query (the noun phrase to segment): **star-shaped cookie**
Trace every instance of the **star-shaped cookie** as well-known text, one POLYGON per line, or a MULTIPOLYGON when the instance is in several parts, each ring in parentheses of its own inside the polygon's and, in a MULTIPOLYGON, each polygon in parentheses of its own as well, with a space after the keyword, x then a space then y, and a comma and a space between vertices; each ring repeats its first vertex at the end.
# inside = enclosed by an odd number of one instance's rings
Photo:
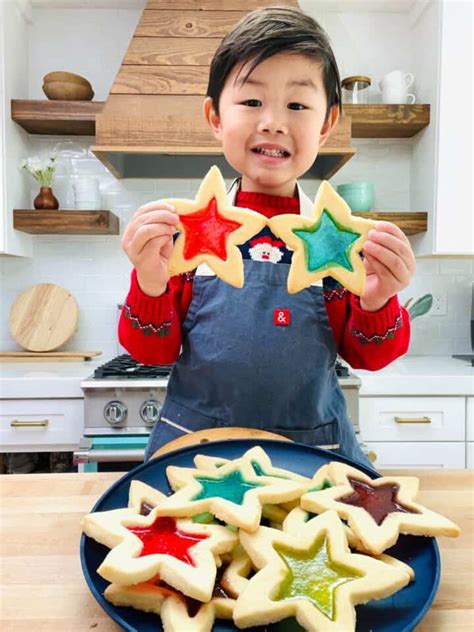
POLYGON ((237 527, 251 531, 259 527, 263 504, 274 504, 299 498, 306 488, 305 484, 296 480, 287 480, 270 476, 257 476, 249 460, 244 458, 239 458, 213 470, 170 466, 166 470, 169 482, 175 493, 163 500, 158 510, 170 515, 181 516, 193 516, 206 512, 212 513, 220 520, 237 527))
MULTIPOLYGON (((314 516, 297 506, 288 514, 282 524, 282 530, 297 537, 306 522, 314 520, 314 516)), ((375 557, 381 562, 396 566, 408 574, 410 582, 414 580, 415 576, 414 570, 408 565, 394 557, 386 554, 382 554, 375 557)), ((354 550, 361 553, 360 543, 359 539, 355 536, 350 528, 346 524, 342 523, 349 547, 354 550)), ((365 551, 361 551, 365 554, 369 554, 365 551)))
MULTIPOLYGON (((252 467, 256 476, 270 476, 290 480, 295 480, 304 483, 310 483, 311 479, 304 476, 299 475, 292 471, 281 468, 274 467, 270 458, 261 446, 254 446, 245 452, 242 456, 238 458, 250 461, 252 467)), ((232 461, 223 457, 216 457, 203 454, 195 455, 194 462, 197 467, 203 469, 216 469, 232 461)))
POLYGON ((443 516, 426 508, 415 501, 420 481, 415 477, 402 476, 392 477, 382 477, 374 480, 355 468, 336 462, 331 462, 328 467, 329 478, 334 483, 332 487, 318 491, 311 491, 302 495, 300 503, 302 508, 308 511, 319 514, 327 510, 335 510, 342 519, 347 521, 350 527, 365 549, 376 556, 397 542, 399 533, 416 535, 433 536, 445 535, 455 537, 461 532, 455 524, 443 516))
POLYGON ((263 527, 252 533, 240 532, 241 543, 258 571, 250 580, 234 607, 234 619, 238 627, 269 624, 293 616, 307 631, 322 632, 349 632, 355 629, 356 612, 354 605, 389 596, 409 583, 409 577, 405 571, 370 557, 350 552, 341 522, 334 511, 329 511, 305 523, 296 534, 263 527))
POLYGON ((221 525, 198 524, 189 519, 176 519, 159 510, 166 496, 138 481, 132 481, 129 492, 130 499, 128 508, 92 513, 85 516, 82 523, 85 534, 111 549, 96 572, 105 579, 123 586, 141 583, 160 575, 161 579, 174 588, 197 600, 208 601, 211 597, 217 570, 215 557, 232 550, 237 542, 237 535, 221 525))
MULTIPOLYGON (((254 446, 243 454, 241 458, 249 460, 257 476, 272 476, 289 480, 295 480, 308 485, 312 480, 283 468, 274 467, 269 456, 260 446, 254 446)), ((282 523, 288 512, 292 508, 299 505, 299 498, 281 505, 267 504, 263 505, 262 510, 262 516, 270 521, 275 528, 282 523)), ((194 461, 196 467, 204 469, 215 469, 232 461, 226 458, 200 454, 195 456, 194 461)))
POLYGON ((361 295, 364 291, 366 275, 365 267, 360 256, 369 231, 377 225, 373 221, 352 216, 351 211, 344 199, 338 195, 327 181, 323 181, 318 190, 314 203, 312 217, 306 217, 299 215, 280 215, 269 220, 268 224, 272 232, 279 237, 294 251, 288 277, 288 293, 295 293, 328 276, 333 277, 354 294, 361 295))
POLYGON ((109 585, 104 593, 105 598, 116 606, 126 606, 149 612, 153 612, 161 616, 164 630, 172 632, 211 632, 216 618, 225 619, 232 619, 233 611, 237 598, 248 582, 247 577, 251 570, 251 561, 240 545, 233 555, 231 562, 219 573, 215 583, 211 600, 206 603, 199 602, 191 599, 167 586, 159 577, 149 581, 133 586, 121 586, 114 584, 109 585))
POLYGON ((235 207, 227 201, 225 182, 218 167, 212 166, 200 186, 195 200, 179 199, 167 199, 163 201, 173 205, 180 217, 177 228, 180 233, 175 242, 169 261, 169 271, 172 276, 195 269, 200 263, 206 263, 223 280, 236 287, 241 288, 244 282, 244 272, 242 256, 237 246, 247 241, 262 230, 266 223, 266 217, 249 209, 235 207))

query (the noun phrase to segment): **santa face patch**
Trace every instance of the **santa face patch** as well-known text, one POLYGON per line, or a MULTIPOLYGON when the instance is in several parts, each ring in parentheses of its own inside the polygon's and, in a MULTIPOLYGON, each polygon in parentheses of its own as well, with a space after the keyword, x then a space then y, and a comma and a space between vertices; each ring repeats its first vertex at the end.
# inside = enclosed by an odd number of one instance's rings
POLYGON ((281 262, 284 255, 285 247, 285 243, 281 240, 269 234, 261 234, 250 241, 249 254, 251 260, 258 261, 270 262, 275 264, 281 262))

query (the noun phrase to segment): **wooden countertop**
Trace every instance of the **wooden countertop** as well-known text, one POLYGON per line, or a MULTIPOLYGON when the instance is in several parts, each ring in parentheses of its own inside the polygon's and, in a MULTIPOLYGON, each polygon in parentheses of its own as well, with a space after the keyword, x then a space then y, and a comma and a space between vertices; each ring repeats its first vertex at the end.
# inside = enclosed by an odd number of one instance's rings
MULTIPOLYGON (((0 561, 1 575, 0 628, 6 632, 83 632, 91 630, 95 632, 116 631, 120 629, 102 610, 91 595, 82 575, 79 556, 80 520, 92 507, 103 492, 123 474, 120 473, 103 473, 99 474, 52 474, 6 475, 0 476, 0 486, 2 499, 0 561)), ((445 514, 462 528, 462 535, 456 539, 439 539, 442 561, 441 583, 433 606, 415 631, 420 632, 465 632, 473 630, 474 600, 473 582, 474 574, 474 470, 403 470, 396 473, 417 475, 420 479, 420 502, 445 514)))

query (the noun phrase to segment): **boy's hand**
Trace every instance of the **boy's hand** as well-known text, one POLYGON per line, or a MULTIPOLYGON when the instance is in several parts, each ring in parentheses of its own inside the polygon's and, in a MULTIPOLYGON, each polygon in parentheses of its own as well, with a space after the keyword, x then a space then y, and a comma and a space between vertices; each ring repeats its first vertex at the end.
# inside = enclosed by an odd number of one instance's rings
POLYGON ((367 276, 365 290, 360 299, 360 306, 367 311, 376 311, 384 306, 390 298, 409 285, 416 268, 415 257, 408 239, 399 227, 389 222, 379 220, 375 229, 369 231, 367 240, 364 245, 363 253, 367 276))
POLYGON ((179 221, 179 217, 172 205, 161 201, 155 201, 144 205, 135 212, 127 226, 121 241, 122 247, 137 271, 137 276, 141 291, 150 296, 159 296, 164 293, 169 279, 168 262, 173 246, 173 235, 176 231, 176 226, 179 221))

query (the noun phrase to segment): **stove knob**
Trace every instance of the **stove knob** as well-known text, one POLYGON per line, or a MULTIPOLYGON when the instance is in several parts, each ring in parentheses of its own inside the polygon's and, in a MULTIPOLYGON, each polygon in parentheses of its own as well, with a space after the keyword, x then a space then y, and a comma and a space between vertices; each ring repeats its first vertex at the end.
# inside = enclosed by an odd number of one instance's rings
POLYGON ((126 405, 120 401, 110 401, 105 407, 104 410, 104 416, 107 422, 111 425, 116 425, 124 421, 127 416, 128 410, 126 405))
POLYGON ((161 412, 161 404, 157 400, 151 399, 143 403, 140 409, 140 415, 142 419, 146 424, 151 425, 155 424, 158 420, 160 416, 161 412))

